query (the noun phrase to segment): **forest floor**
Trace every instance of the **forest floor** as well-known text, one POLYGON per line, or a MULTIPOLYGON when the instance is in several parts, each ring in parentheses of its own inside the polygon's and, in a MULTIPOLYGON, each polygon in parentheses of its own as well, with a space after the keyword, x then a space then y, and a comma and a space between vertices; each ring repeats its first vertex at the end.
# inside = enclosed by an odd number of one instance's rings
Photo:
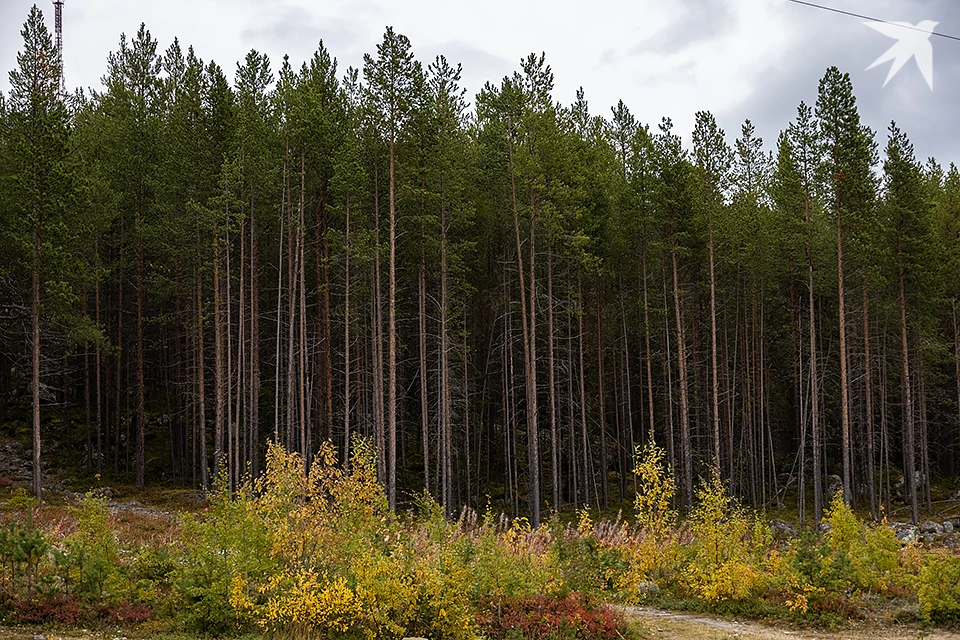
POLYGON ((919 628, 916 624, 897 625, 887 622, 874 622, 850 623, 849 627, 837 630, 799 628, 733 619, 720 618, 697 613, 676 612, 646 607, 619 607, 642 627, 644 635, 651 640, 873 640, 911 640, 923 638, 929 640, 960 640, 960 633, 950 631, 919 628))

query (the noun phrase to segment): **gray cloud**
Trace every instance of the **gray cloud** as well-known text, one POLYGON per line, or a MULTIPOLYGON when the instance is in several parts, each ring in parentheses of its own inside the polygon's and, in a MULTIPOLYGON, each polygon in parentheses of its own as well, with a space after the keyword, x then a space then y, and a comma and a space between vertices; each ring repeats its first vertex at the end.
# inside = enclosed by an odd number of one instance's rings
MULTIPOLYGON (((890 63, 870 70, 865 69, 894 42, 854 19, 799 7, 794 27, 797 43, 782 65, 759 73, 753 82, 760 89, 742 103, 718 114, 729 132, 739 132, 739 121, 751 117, 770 147, 778 134, 795 116, 800 101, 815 104, 819 82, 827 67, 834 65, 851 75, 862 120, 874 129, 881 152, 885 144, 887 125, 893 119, 911 139, 921 160, 933 155, 943 163, 960 162, 960 130, 956 127, 960 89, 960 43, 940 38, 933 38, 935 89, 932 93, 912 60, 883 88, 890 63)), ((940 20, 939 32, 960 33, 960 3, 948 0, 914 3, 878 3, 872 9, 867 2, 850 3, 850 10, 894 20, 916 23, 924 19, 940 20)))
POLYGON ((642 40, 629 49, 630 55, 651 51, 664 51, 673 54, 680 52, 696 44, 714 39, 734 25, 736 21, 730 0, 689 0, 683 4, 677 3, 683 11, 665 27, 652 36, 642 40))

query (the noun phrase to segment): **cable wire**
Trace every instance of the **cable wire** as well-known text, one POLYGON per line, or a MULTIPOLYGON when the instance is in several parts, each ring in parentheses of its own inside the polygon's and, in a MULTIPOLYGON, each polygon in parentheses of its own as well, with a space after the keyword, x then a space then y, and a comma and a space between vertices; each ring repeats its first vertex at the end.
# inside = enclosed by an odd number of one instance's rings
MULTIPOLYGON (((877 18, 818 4, 803 0, 787 0, 792 3, 849 16, 869 21, 883 23, 923 33, 927 32, 914 26, 902 24, 887 20, 877 18)), ((953 40, 960 41, 960 37, 933 31, 929 33, 932 35, 953 40)))

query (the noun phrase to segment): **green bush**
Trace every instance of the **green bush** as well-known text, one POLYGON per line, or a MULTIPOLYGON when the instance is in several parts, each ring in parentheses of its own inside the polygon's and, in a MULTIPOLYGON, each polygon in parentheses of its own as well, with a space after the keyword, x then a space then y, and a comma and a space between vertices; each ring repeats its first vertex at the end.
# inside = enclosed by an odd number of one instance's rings
POLYGON ((254 497, 248 489, 240 489, 232 497, 222 481, 211 494, 209 512, 202 515, 185 514, 181 521, 182 554, 174 574, 178 593, 183 605, 181 609, 184 623, 190 631, 207 634, 220 634, 236 631, 246 621, 231 604, 235 577, 240 577, 247 583, 262 584, 274 566, 270 553, 272 542, 267 524, 256 512, 254 497))
POLYGON ((960 557, 943 551, 929 555, 920 575, 918 592, 920 613, 924 618, 934 623, 955 625, 960 624, 960 557))

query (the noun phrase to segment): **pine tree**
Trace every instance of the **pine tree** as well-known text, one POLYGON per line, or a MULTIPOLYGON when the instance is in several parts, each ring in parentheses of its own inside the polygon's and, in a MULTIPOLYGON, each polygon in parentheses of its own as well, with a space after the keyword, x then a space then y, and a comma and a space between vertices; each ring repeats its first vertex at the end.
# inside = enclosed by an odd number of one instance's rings
POLYGON ((838 276, 839 352, 840 370, 842 459, 844 500, 849 504, 852 500, 852 457, 851 438, 846 313, 846 296, 844 244, 846 224, 863 215, 872 204, 875 188, 871 168, 874 163, 875 147, 872 131, 861 123, 849 74, 843 74, 835 67, 830 67, 820 82, 816 111, 819 128, 821 157, 820 181, 825 192, 826 206, 835 220, 838 276))
POLYGON ((927 251, 930 242, 930 204, 925 197, 922 171, 915 158, 913 146, 895 123, 891 123, 884 165, 884 183, 886 216, 889 220, 891 249, 895 259, 900 331, 903 401, 904 437, 903 446, 904 472, 914 525, 919 520, 915 462, 916 448, 914 407, 911 387, 909 305, 907 291, 914 295, 923 293, 929 262, 927 251))
POLYGON ((724 140, 724 132, 717 125, 713 115, 708 112, 697 112, 693 137, 694 151, 701 190, 700 197, 707 210, 710 301, 712 416, 713 425, 714 465, 718 474, 721 466, 719 392, 717 342, 716 284, 715 268, 715 250, 714 233, 716 217, 723 205, 723 194, 728 178, 727 174, 731 163, 731 153, 724 140))
POLYGON ((10 101, 4 134, 7 151, 7 193, 10 203, 12 227, 5 227, 30 276, 30 308, 31 328, 27 343, 31 345, 32 485, 34 497, 41 500, 41 319, 70 300, 69 278, 53 269, 62 255, 70 242, 66 208, 70 206, 73 183, 68 162, 70 129, 69 114, 60 91, 60 61, 39 9, 33 5, 21 32, 24 47, 17 55, 18 68, 10 73, 10 101))
POLYGON ((390 508, 396 509, 397 460, 396 456, 397 432, 397 364, 396 287, 396 152, 397 140, 413 109, 414 88, 422 71, 419 63, 414 59, 409 39, 388 27, 378 48, 377 59, 367 54, 364 58, 364 72, 371 101, 380 121, 381 132, 388 146, 389 211, 388 316, 388 374, 386 410, 387 414, 387 489, 390 508))

